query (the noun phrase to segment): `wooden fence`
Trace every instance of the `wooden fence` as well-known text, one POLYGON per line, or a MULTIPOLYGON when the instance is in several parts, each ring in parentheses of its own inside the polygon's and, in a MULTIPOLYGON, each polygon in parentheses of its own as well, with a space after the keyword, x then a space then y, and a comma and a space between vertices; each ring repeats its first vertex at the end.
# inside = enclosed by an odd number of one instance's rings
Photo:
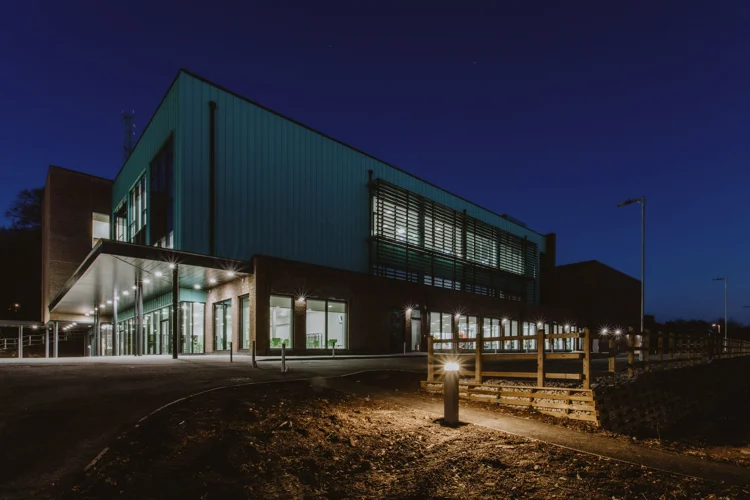
MULTIPOLYGON (((480 332, 476 338, 448 339, 428 338, 428 366, 427 379, 421 384, 424 389, 431 392, 442 392, 443 365, 450 361, 458 362, 460 367, 460 392, 462 397, 508 405, 526 407, 568 418, 598 422, 594 393, 591 389, 593 381, 598 377, 613 377, 616 373, 617 340, 620 335, 608 335, 609 353, 592 352, 592 335, 588 329, 571 333, 546 333, 541 327, 534 336, 507 336, 484 339, 480 332), (536 340, 534 352, 486 352, 485 343, 536 340), (536 361, 535 370, 497 371, 483 368, 490 362, 519 361, 536 361), (576 339, 568 350, 555 352, 551 349, 556 339, 576 339), (535 379, 535 385, 514 385, 498 383, 491 379, 516 379, 535 379), (569 380, 579 382, 580 387, 550 387, 545 382, 550 380, 569 380), (550 371, 548 361, 569 360, 565 371, 550 371), (607 359, 606 370, 592 370, 592 360, 607 359), (436 352, 435 345, 447 345, 451 352, 436 352)), ((646 372, 655 367, 682 367, 706 362, 710 360, 750 354, 750 342, 736 339, 725 339, 716 336, 693 334, 654 334, 658 344, 652 349, 649 334, 639 337, 631 330, 621 336, 627 339, 627 375, 633 378, 639 368, 646 372)))

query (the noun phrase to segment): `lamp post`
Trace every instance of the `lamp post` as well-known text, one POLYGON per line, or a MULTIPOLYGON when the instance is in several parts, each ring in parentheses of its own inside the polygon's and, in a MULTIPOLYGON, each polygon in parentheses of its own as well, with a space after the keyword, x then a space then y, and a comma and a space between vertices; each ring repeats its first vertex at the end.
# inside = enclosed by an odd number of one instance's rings
POLYGON ((727 298, 727 281, 728 281, 726 277, 720 277, 718 278, 714 278, 713 281, 723 281, 724 283, 724 339, 726 343, 728 336, 728 331, 727 298))
MULTIPOLYGON (((641 233, 642 238, 641 253, 641 298, 640 335, 644 335, 644 317, 645 295, 645 231, 646 199, 645 195, 640 197, 631 199, 622 202, 617 205, 619 207, 630 205, 634 203, 641 203, 642 221, 642 229, 641 233)), ((639 359, 643 360, 643 351, 639 351, 639 359)))

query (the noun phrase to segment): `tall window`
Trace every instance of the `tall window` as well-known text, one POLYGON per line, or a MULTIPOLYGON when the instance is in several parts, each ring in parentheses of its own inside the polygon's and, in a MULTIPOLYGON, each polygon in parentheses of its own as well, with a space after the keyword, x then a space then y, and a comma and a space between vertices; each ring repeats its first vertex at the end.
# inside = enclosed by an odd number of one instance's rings
MULTIPOLYGON (((459 317, 458 326, 459 330, 458 334, 460 339, 476 339, 478 328, 477 316, 467 316, 463 315, 459 317)), ((476 345, 475 342, 459 342, 459 349, 475 349, 476 345)))
POLYGON ((293 309, 292 298, 290 297, 272 295, 270 298, 270 347, 276 349, 281 348, 282 344, 290 348, 293 346, 292 339, 293 309))
POLYGON ((173 248, 174 210, 173 148, 173 141, 171 137, 155 157, 150 164, 151 181, 150 185, 151 207, 150 229, 151 241, 154 245, 165 248, 173 248))
POLYGON ((130 221, 130 238, 132 243, 145 244, 145 230, 147 218, 147 204, 146 177, 142 176, 138 181, 130 193, 131 214, 130 221))
POLYGON ((306 349, 340 348, 347 348, 347 310, 346 303, 337 301, 308 299, 306 315, 306 349))
POLYGON ((229 349, 229 344, 232 338, 232 309, 231 300, 227 300, 214 304, 214 351, 225 350, 229 349))
MULTIPOLYGON (((441 340, 450 340, 453 338, 452 329, 452 315, 448 313, 432 312, 430 314, 430 331, 433 338, 441 340)), ((445 343, 435 344, 435 350, 452 350, 453 346, 452 342, 447 342, 445 343)))
POLYGON ((239 343, 241 349, 250 349, 250 303, 249 296, 246 295, 239 298, 240 304, 240 322, 239 343))
POLYGON ((95 246, 98 241, 102 239, 110 239, 110 215, 93 212, 92 216, 92 247, 95 246))
POLYGON ((115 232, 114 237, 116 241, 120 241, 124 242, 128 241, 128 233, 127 210, 127 203, 123 202, 120 206, 115 213, 115 232))
POLYGON ((191 354, 204 352, 204 328, 205 304, 198 302, 183 302, 180 308, 181 312, 181 332, 182 352, 191 354))

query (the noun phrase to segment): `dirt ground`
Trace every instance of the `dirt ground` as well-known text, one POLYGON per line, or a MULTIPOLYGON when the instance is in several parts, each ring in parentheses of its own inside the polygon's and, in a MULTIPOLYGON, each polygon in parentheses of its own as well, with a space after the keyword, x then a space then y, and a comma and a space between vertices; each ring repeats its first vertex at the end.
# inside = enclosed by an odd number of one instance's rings
POLYGON ((391 498, 408 499, 431 498, 576 498, 588 499, 655 498, 748 498, 750 492, 701 481, 681 478, 522 439, 470 424, 456 429, 440 426, 431 415, 383 403, 346 395, 314 383, 296 382, 245 387, 213 392, 176 405, 152 417, 116 441, 96 465, 70 483, 58 485, 51 495, 60 498, 199 498, 203 499, 256 498, 268 499, 295 498, 391 498))

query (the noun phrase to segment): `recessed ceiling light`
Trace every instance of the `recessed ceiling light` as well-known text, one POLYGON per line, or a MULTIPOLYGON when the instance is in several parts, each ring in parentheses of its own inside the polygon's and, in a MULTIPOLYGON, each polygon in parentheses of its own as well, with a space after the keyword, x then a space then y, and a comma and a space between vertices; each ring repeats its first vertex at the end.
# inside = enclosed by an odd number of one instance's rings
POLYGON ((217 280, 213 278, 209 280, 209 283, 214 284, 218 283, 217 282, 217 280))
POLYGON ((111 300, 107 300, 107 304, 112 304, 113 301, 111 300))
POLYGON ((148 279, 144 279, 143 282, 145 284, 150 284, 151 281, 148 279))
POLYGON ((127 291, 123 291, 122 293, 124 296, 128 296, 129 294, 129 292, 127 291))
POLYGON ((130 287, 134 290, 138 289, 137 288, 137 286, 135 285, 133 285, 130 287))
POLYGON ((107 306, 103 303, 98 307, 103 308, 104 308, 107 306))
POLYGON ((155 274, 155 276, 160 277, 164 276, 162 275, 164 274, 160 271, 156 271, 155 274))
POLYGON ((195 286, 194 284, 194 289, 196 289, 196 290, 201 288, 200 285, 196 284, 195 286))
POLYGON ((91 315, 89 313, 85 313, 85 317, 86 315, 87 317, 91 315))

